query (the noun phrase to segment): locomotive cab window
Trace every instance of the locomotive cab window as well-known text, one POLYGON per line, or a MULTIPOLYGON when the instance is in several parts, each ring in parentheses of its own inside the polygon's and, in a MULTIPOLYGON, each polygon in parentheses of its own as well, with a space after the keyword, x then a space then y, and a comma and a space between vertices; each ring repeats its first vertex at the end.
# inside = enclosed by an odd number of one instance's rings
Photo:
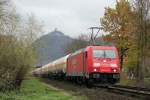
POLYGON ((93 57, 96 58, 115 58, 115 51, 113 50, 93 50, 93 57))

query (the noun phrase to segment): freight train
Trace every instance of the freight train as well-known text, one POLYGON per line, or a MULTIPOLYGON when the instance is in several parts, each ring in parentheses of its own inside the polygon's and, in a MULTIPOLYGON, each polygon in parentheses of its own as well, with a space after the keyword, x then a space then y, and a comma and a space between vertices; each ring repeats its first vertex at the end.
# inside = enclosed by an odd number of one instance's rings
POLYGON ((34 75, 43 77, 54 78, 66 79, 70 81, 74 81, 81 84, 85 83, 89 86, 93 84, 105 83, 109 83, 113 84, 119 81, 120 79, 120 69, 118 52, 116 47, 112 46, 87 46, 86 48, 82 49, 79 50, 66 56, 49 63, 50 64, 45 65, 40 68, 38 68, 35 70, 33 72, 34 75))

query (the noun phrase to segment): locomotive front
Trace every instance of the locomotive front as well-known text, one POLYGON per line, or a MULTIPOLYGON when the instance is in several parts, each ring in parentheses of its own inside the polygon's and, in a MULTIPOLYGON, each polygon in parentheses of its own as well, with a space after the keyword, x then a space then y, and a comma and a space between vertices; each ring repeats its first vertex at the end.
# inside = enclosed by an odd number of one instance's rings
POLYGON ((90 73, 90 76, 88 76, 96 81, 113 83, 114 83, 118 82, 120 78, 120 73, 119 58, 117 49, 115 47, 105 46, 93 46, 91 49, 91 54, 89 55, 91 59, 91 64, 90 62, 91 66, 89 69, 90 73))

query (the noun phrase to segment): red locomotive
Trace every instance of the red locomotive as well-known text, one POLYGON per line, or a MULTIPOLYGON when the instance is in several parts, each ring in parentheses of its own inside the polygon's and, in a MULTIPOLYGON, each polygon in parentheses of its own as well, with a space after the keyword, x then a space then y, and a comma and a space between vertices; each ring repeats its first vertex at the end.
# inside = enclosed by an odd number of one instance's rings
POLYGON ((66 76, 74 78, 78 80, 79 81, 85 80, 89 82, 109 82, 114 83, 118 81, 119 81, 119 72, 120 74, 119 59, 117 49, 115 47, 105 46, 89 46, 84 49, 77 51, 69 56, 67 60, 67 67, 66 76))
POLYGON ((41 67, 41 68, 43 72, 39 72, 42 71, 39 69, 34 71, 35 74, 43 73, 45 76, 45 72, 49 78, 55 75, 55 77, 60 76, 62 77, 60 78, 67 78, 68 80, 72 80, 77 82, 80 83, 87 83, 89 86, 89 84, 98 83, 105 83, 103 82, 111 83, 115 83, 119 81, 120 77, 120 72, 119 59, 118 52, 116 48, 112 46, 87 46, 86 48, 79 50, 64 57, 48 64, 48 65, 41 67))

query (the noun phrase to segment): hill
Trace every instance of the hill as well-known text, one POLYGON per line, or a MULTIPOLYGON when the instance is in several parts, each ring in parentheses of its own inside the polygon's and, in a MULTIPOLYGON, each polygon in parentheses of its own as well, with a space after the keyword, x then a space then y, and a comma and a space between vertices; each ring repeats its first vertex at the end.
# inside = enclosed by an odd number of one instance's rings
POLYGON ((46 35, 45 35, 41 37, 35 41, 34 45, 36 48, 37 52, 39 56, 38 66, 39 65, 43 65, 49 63, 49 62, 61 57, 65 55, 65 49, 66 45, 72 41, 74 40, 71 37, 67 36, 62 32, 60 31, 55 30, 51 32, 46 35))

